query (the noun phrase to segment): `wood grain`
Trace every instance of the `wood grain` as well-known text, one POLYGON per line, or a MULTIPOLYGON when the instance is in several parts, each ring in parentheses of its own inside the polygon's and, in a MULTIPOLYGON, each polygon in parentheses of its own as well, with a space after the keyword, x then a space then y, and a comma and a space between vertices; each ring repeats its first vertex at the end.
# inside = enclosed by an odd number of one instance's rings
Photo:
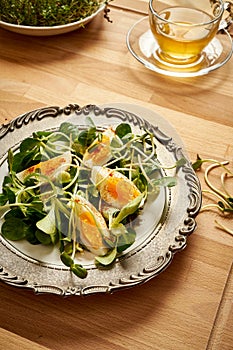
MULTIPOLYGON (((72 297, 64 298, 53 295, 35 295, 30 291, 0 283, 0 349, 64 350, 68 349, 123 350, 191 350, 230 350, 233 346, 232 324, 233 320, 233 296, 232 277, 233 237, 218 229, 213 222, 217 218, 232 229, 232 216, 225 217, 215 210, 201 213, 197 217, 197 230, 189 237, 187 248, 175 256, 171 265, 162 274, 143 285, 111 295, 97 295, 85 298, 72 297)), ((113 23, 109 23, 99 16, 84 29, 53 37, 26 37, 0 29, 0 63, 1 67, 0 94, 0 123, 6 123, 22 113, 45 106, 56 105, 63 107, 70 103, 76 103, 82 106, 90 103, 99 105, 108 103, 121 102, 140 105, 158 113, 174 126, 181 137, 191 160, 195 160, 197 153, 204 158, 214 158, 218 160, 229 160, 231 170, 233 163, 233 63, 232 59, 220 69, 201 77, 184 79, 164 77, 150 71, 134 59, 128 51, 125 41, 128 30, 136 21, 146 14, 147 0, 115 0, 110 13, 113 23)), ((211 174, 212 182, 218 186, 219 172, 211 174)), ((204 189, 204 168, 197 173, 204 189)), ((204 196, 202 201, 208 204, 211 198, 204 196)), ((157 122, 148 117, 149 122, 157 122)))

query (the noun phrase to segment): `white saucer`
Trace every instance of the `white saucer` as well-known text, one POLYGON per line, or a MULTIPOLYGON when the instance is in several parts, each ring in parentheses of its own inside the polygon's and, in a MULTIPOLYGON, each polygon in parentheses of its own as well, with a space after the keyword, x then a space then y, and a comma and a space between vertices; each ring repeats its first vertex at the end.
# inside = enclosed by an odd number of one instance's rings
POLYGON ((158 45, 150 29, 148 15, 134 24, 128 32, 126 40, 128 48, 132 55, 147 68, 158 73, 168 76, 179 77, 194 77, 204 75, 222 66, 231 58, 233 51, 233 43, 230 34, 225 30, 220 31, 203 52, 198 64, 194 65, 177 66, 164 63, 157 57, 156 52, 158 45))

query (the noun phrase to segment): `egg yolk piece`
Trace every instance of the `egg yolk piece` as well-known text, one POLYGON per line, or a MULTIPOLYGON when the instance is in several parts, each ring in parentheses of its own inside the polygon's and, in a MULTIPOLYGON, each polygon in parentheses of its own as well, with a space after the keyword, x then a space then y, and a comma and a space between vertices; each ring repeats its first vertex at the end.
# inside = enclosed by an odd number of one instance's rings
POLYGON ((112 140, 115 135, 115 132, 111 129, 107 129, 106 131, 102 133, 102 135, 101 140, 95 140, 89 147, 85 153, 83 157, 83 163, 89 167, 91 167, 97 165, 102 165, 106 163, 107 161, 111 159, 111 150, 110 145, 112 140))
POLYGON ((126 205, 140 195, 141 193, 136 186, 136 185, 120 172, 107 168, 97 166, 92 168, 92 180, 94 184, 96 184, 98 190, 102 199, 109 204, 114 207, 120 209, 126 205))
POLYGON ((126 180, 126 179, 114 177, 109 176, 109 177, 106 181, 101 190, 101 194, 103 199, 105 198, 105 193, 107 193, 113 198, 115 203, 117 203, 117 208, 121 208, 126 205, 131 201, 141 194, 137 187, 129 181, 126 180))
POLYGON ((40 169, 40 173, 45 176, 46 176, 52 180, 54 180, 57 175, 63 170, 67 170, 69 167, 72 161, 72 156, 70 152, 69 152, 64 153, 64 154, 39 163, 26 169, 19 173, 17 173, 17 177, 22 181, 28 176, 36 172, 37 169, 40 169))
POLYGON ((109 234, 107 226, 105 221, 100 212, 88 201, 81 197, 76 197, 75 202, 75 210, 77 222, 78 230, 79 228, 81 242, 95 255, 106 255, 107 249, 103 241, 103 236, 108 236, 109 234))
POLYGON ((82 213, 79 217, 80 221, 80 230, 85 238, 86 244, 88 249, 96 250, 100 249, 103 245, 101 233, 100 232, 96 225, 96 222, 92 214, 86 211, 82 213))

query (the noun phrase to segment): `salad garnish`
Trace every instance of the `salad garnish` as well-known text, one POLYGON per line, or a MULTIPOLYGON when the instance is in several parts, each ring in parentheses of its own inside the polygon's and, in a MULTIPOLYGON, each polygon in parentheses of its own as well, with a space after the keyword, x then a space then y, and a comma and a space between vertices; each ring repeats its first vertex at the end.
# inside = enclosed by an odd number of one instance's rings
MULTIPOLYGON (((233 195, 228 189, 226 183, 227 181, 232 184, 233 173, 229 165, 230 162, 227 160, 221 162, 215 159, 202 158, 197 154, 196 160, 192 164, 194 171, 202 171, 204 166, 206 165, 204 172, 204 181, 208 188, 202 189, 202 193, 206 196, 211 196, 211 201, 206 204, 203 204, 201 208, 200 213, 209 210, 213 210, 217 209, 220 213, 222 217, 232 216, 233 212, 233 195), (218 187, 212 183, 212 180, 210 179, 212 171, 217 170, 221 170, 221 175, 217 176, 218 180, 218 187)), ((218 220, 214 220, 216 227, 233 236, 233 230, 218 220)))
POLYGON ((176 175, 179 168, 187 161, 182 158, 170 167, 175 169, 174 176, 163 176, 163 167, 157 158, 156 151, 156 140, 154 134, 144 129, 139 134, 133 133, 130 125, 126 123, 119 124, 116 128, 110 127, 106 129, 97 128, 90 117, 86 118, 87 127, 81 127, 68 122, 63 122, 57 130, 34 132, 32 136, 24 139, 16 151, 9 149, 8 154, 8 174, 4 177, 0 199, 0 216, 3 222, 1 229, 1 234, 5 239, 14 241, 23 239, 34 245, 40 244, 58 246, 61 260, 76 276, 84 279, 87 275, 87 269, 78 263, 78 257, 86 251, 90 252, 94 255, 95 263, 98 268, 110 268, 119 256, 134 243, 136 238, 135 223, 150 194, 158 193, 161 186, 170 187, 176 185, 176 175))
POLYGON ((102 5, 106 5, 104 12, 104 18, 111 22, 109 15, 110 10, 107 6, 110 0, 64 0, 60 1, 54 0, 33 0, 35 1, 27 0, 1 0, 0 5, 0 20, 8 23, 27 26, 50 27, 61 25, 65 25, 71 23, 85 19, 95 13, 102 5))

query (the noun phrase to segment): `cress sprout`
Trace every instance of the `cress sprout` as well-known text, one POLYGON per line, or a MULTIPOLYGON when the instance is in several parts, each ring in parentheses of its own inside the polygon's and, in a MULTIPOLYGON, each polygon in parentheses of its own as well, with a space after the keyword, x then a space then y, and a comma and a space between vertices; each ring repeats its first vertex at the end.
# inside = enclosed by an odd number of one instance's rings
MULTIPOLYGON (((230 194, 226 187, 226 180, 233 177, 233 172, 228 168, 229 162, 227 161, 220 162, 214 159, 203 159, 197 154, 197 159, 192 165, 194 170, 196 171, 200 169, 204 163, 211 163, 206 168, 204 172, 204 179, 208 189, 203 189, 202 193, 211 195, 215 200, 208 204, 202 205, 200 212, 203 212, 207 210, 216 209, 223 214, 227 214, 232 215, 233 213, 233 195, 230 194), (221 190, 212 184, 210 177, 210 173, 217 168, 221 168, 223 171, 220 177, 220 184, 222 189, 221 190)), ((231 235, 233 235, 233 231, 225 225, 221 223, 217 220, 215 220, 216 226, 231 235)))
MULTIPOLYGON (((52 26, 63 25, 82 20, 96 12, 102 4, 108 4, 111 0, 59 0, 61 1, 53 0, 1 0, 0 5, 0 20, 12 24, 28 26, 37 26, 41 27, 46 26, 52 26)), ((108 15, 109 10, 106 6, 104 13, 104 17, 110 22, 111 22, 108 15)))
MULTIPOLYGON (((59 247, 61 262, 77 276, 84 279, 87 275, 87 270, 81 265, 77 263, 79 255, 89 250, 94 256, 96 266, 103 269, 111 267, 118 257, 136 241, 135 220, 143 209, 148 197, 151 193, 159 193, 160 187, 170 187, 176 185, 176 174, 179 168, 185 164, 186 160, 182 158, 170 166, 161 165, 156 155, 156 140, 153 134, 145 129, 141 135, 133 133, 130 125, 122 122, 115 130, 111 130, 112 139, 108 144, 104 143, 107 138, 105 129, 101 130, 96 127, 91 119, 87 118, 85 128, 81 128, 68 122, 62 123, 58 130, 34 132, 32 136, 24 139, 14 153, 10 148, 8 154, 8 174, 4 177, 0 199, 0 217, 3 221, 1 233, 7 240, 26 240, 31 244, 53 245, 59 247), (101 197, 99 186, 116 175, 127 182, 135 196, 119 207, 105 202, 101 197), (87 156, 89 160, 101 154, 103 149, 106 154, 106 148, 109 153, 99 168, 109 169, 108 175, 93 183, 92 171, 95 164, 91 167, 85 160, 87 156), (174 168, 174 176, 162 176, 164 168, 174 168)), ((114 179, 113 183, 109 184, 109 194, 114 195, 114 179)))

